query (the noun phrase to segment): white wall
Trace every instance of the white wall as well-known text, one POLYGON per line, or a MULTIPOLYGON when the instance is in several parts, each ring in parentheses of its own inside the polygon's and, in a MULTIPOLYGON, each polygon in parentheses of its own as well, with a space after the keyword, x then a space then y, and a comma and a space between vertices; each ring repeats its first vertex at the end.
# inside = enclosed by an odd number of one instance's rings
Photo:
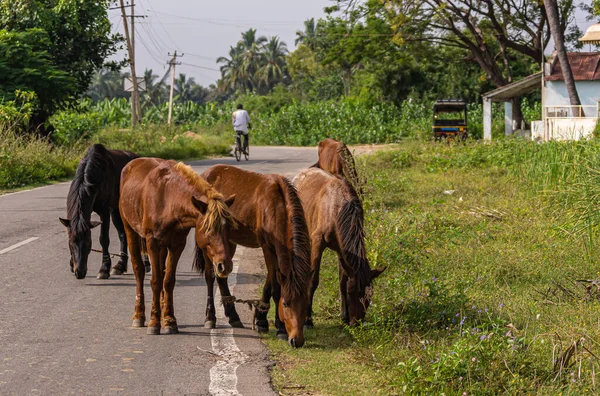
MULTIPOLYGON (((546 81, 544 106, 549 106, 570 105, 569 97, 566 88, 564 81, 546 81)), ((597 106, 598 102, 600 99, 600 81, 576 81, 576 86, 580 99, 582 105, 588 105, 597 106)))

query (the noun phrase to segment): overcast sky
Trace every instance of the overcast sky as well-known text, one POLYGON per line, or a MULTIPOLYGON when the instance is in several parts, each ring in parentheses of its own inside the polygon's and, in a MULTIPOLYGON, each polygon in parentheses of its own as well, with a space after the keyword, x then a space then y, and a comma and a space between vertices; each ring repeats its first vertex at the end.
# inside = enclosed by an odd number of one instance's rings
MULTIPOLYGON (((216 59, 221 56, 228 56, 229 47, 236 44, 241 37, 241 32, 253 28, 257 29, 257 34, 268 36, 278 35, 287 45, 289 50, 293 50, 296 30, 303 30, 303 22, 312 17, 318 18, 324 15, 323 8, 331 4, 329 0, 200 0, 135 0, 136 15, 144 15, 148 17, 136 19, 136 69, 138 76, 147 68, 151 68, 154 73, 162 77, 167 70, 168 53, 176 50, 185 56, 179 60, 183 63, 177 66, 176 73, 182 72, 194 77, 197 82, 205 86, 215 82, 220 76, 216 59)), ((110 10, 109 14, 113 27, 113 31, 124 32, 120 10, 110 10)), ((120 59, 126 56, 122 53, 120 59)))
MULTIPOLYGON (((169 58, 168 54, 176 50, 185 56, 179 59, 183 65, 178 65, 176 71, 194 77, 197 82, 205 86, 215 82, 220 76, 216 59, 221 56, 228 56, 229 47, 236 44, 241 36, 241 32, 255 27, 259 35, 272 36, 277 35, 286 43, 290 51, 294 49, 295 32, 303 29, 303 22, 312 17, 316 19, 324 16, 323 8, 332 5, 331 0, 200 0, 135 0, 136 8, 136 15, 143 15, 147 18, 136 18, 136 70, 139 76, 147 68, 151 68, 154 73, 162 77, 168 69, 166 63, 169 58)), ((113 31, 124 32, 120 10, 110 10, 109 14, 113 27, 113 31)), ((587 22, 583 13, 579 10, 576 14, 577 24, 584 30, 593 22, 587 22)), ((122 60, 125 56, 124 51, 118 58, 122 60)))

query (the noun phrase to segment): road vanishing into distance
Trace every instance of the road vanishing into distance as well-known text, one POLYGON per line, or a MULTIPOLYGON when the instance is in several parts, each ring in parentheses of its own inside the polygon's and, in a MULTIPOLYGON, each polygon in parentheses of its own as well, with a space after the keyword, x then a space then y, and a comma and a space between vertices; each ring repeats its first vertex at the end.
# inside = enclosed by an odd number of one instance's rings
MULTIPOLYGON (((180 334, 148 336, 145 328, 130 328, 135 299, 135 282, 129 262, 129 273, 97 281, 96 275, 101 263, 101 254, 92 252, 89 259, 87 279, 77 280, 70 271, 66 230, 57 218, 66 216, 66 198, 70 183, 61 183, 32 190, 0 196, 0 395, 240 395, 274 395, 268 372, 271 363, 260 336, 251 330, 252 312, 246 307, 238 304, 237 308, 246 329, 232 329, 224 318, 222 306, 217 304, 217 329, 205 329, 206 290, 204 277, 192 271, 193 231, 178 266, 174 303, 180 334)), ((225 163, 262 173, 278 173, 290 177, 316 162, 317 150, 311 148, 251 147, 251 160, 237 163, 232 157, 188 162, 199 174, 213 164, 225 163)), ((260 249, 247 249, 239 247, 234 258, 234 271, 229 278, 232 294, 239 298, 256 298, 264 280, 265 267, 260 249)), ((145 280, 146 310, 149 318, 151 294, 148 275, 145 280)), ((118 252, 118 238, 112 224, 110 252, 118 252)), ((99 249, 99 226, 92 233, 94 248, 99 249)))

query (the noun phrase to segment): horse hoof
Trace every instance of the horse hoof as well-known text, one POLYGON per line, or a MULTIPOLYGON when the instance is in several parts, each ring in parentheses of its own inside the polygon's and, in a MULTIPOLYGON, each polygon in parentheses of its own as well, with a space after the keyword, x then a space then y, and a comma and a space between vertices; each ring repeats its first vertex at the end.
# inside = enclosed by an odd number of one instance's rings
POLYGON ((150 263, 145 263, 145 272, 148 273, 151 271, 151 267, 150 263))
POLYGON ((113 267, 110 273, 112 275, 122 275, 123 273, 123 272, 120 268, 116 267, 113 267))
POLYGON ((97 275, 97 279, 109 279, 110 275, 108 272, 99 272, 97 275))
POLYGON ((160 333, 160 327, 158 326, 149 326, 147 329, 147 334, 150 335, 159 335, 160 333))
POLYGON ((234 321, 230 322, 230 325, 234 328, 244 328, 244 326, 242 322, 239 320, 234 321))
POLYGON ((277 338, 281 340, 286 341, 288 340, 288 335, 287 333, 282 331, 278 331, 277 336, 277 338))
POLYGON ((268 333, 269 330, 268 327, 263 326, 259 325, 256 325, 256 330, 260 333, 268 333))
POLYGON ((207 329, 212 329, 216 328, 216 322, 214 321, 209 320, 205 321, 204 327, 207 329))
POLYGON ((137 328, 144 327, 145 325, 145 320, 143 319, 134 319, 132 323, 132 327, 137 328))
POLYGON ((168 325, 170 326, 166 326, 162 329, 164 329, 164 334, 177 334, 179 333, 177 325, 168 325))

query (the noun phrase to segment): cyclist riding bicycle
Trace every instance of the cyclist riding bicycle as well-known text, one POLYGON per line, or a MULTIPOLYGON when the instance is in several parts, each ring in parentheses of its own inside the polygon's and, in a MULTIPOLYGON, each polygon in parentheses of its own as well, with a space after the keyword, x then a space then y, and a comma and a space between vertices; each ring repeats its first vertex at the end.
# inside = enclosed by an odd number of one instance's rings
POLYGON ((234 130, 238 136, 243 135, 244 139, 242 149, 244 154, 248 154, 249 133, 247 129, 251 129, 250 119, 247 111, 243 109, 243 104, 237 104, 237 110, 233 112, 232 118, 232 122, 234 130))

